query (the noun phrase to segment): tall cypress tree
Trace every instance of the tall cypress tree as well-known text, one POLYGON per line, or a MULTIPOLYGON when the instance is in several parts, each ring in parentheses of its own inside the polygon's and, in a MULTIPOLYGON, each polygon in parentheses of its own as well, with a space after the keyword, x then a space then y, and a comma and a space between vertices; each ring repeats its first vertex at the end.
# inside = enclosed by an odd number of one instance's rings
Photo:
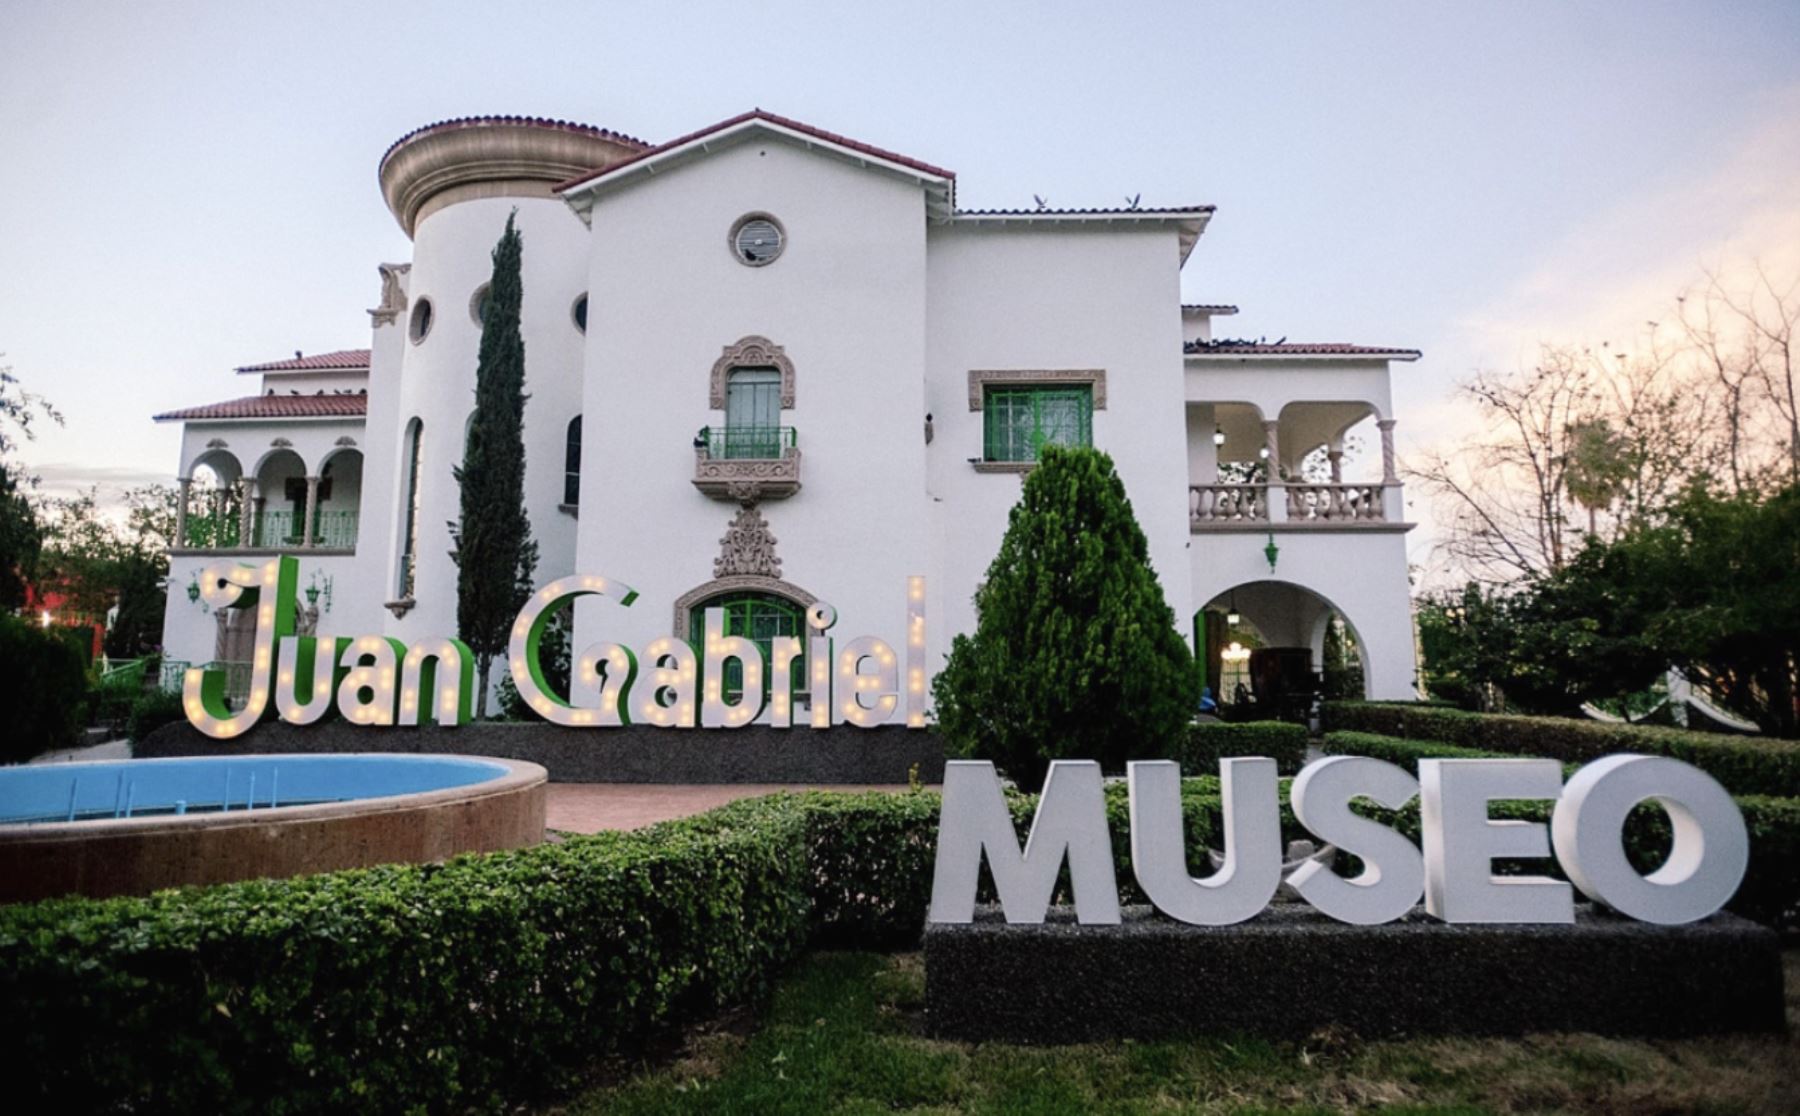
POLYGON ((507 646, 511 625, 530 592, 537 554, 525 508, 523 431, 525 356, 520 322, 522 244, 511 215, 492 255, 493 268, 484 317, 476 374, 475 413, 470 425, 462 467, 453 470, 460 487, 460 521, 451 525, 458 568, 458 625, 460 637, 475 653, 478 678, 477 716, 485 719, 492 662, 507 646))
POLYGON ((1093 759, 1115 772, 1129 759, 1178 756, 1196 701, 1193 661, 1148 559, 1147 544, 1109 455, 1090 449, 1046 446, 1014 507, 1000 549, 975 597, 979 623, 974 634, 955 638, 947 663, 933 683, 939 729, 954 752, 992 760, 1024 790, 1036 791, 1054 758, 1093 759))

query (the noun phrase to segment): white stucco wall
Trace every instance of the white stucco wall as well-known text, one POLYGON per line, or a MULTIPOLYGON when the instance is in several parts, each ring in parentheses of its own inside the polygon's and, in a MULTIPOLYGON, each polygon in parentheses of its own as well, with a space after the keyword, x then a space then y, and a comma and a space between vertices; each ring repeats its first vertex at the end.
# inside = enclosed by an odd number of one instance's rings
POLYGON ((736 504, 706 497, 694 488, 694 434, 725 417, 709 407, 709 375, 724 347, 756 334, 782 346, 795 367, 796 406, 780 418, 799 432, 802 491, 760 505, 778 541, 783 579, 838 607, 838 636, 876 635, 903 649, 906 576, 930 571, 924 470, 925 216, 919 185, 773 141, 747 143, 679 167, 602 199, 593 211, 579 566, 636 586, 642 598, 628 611, 606 604, 578 613, 578 646, 600 637, 641 645, 671 631, 675 598, 713 578, 713 563, 736 504), (777 216, 788 234, 782 258, 763 268, 741 265, 727 245, 737 219, 757 210, 777 216))
POLYGON ((972 594, 996 552, 1021 484, 1018 475, 978 473, 968 460, 983 454, 983 414, 969 409, 968 374, 971 370, 1105 369, 1108 404, 1093 413, 1093 444, 1112 455, 1149 544, 1150 556, 1179 627, 1192 612, 1184 552, 1188 541, 1178 248, 1175 230, 1016 229, 977 228, 954 223, 933 228, 930 236, 927 406, 937 421, 928 474, 942 550, 938 577, 943 634, 974 628, 972 594))

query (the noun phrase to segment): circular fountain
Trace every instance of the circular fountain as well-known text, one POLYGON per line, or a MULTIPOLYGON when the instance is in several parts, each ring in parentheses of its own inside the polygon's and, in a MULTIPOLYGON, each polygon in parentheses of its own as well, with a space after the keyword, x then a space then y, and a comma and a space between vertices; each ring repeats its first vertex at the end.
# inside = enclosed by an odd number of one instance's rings
POLYGON ((346 754, 201 757, 39 765, 0 769, 0 903, 69 894, 100 896, 142 894, 165 887, 295 875, 383 863, 437 861, 459 853, 522 847, 542 841, 547 775, 539 764, 461 755, 346 754))

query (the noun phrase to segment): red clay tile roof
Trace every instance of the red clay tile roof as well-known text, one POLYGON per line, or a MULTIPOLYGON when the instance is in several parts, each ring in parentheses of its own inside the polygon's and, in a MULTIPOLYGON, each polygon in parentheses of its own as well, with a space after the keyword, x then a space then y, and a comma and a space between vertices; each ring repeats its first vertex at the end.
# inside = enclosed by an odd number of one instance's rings
POLYGON ((632 146, 650 147, 646 141, 608 129, 576 122, 529 116, 501 115, 478 116, 448 119, 419 127, 407 133, 392 143, 382 157, 382 164, 399 147, 415 137, 435 131, 500 124, 523 125, 541 128, 560 130, 595 136, 632 146))
POLYGON ((955 172, 763 110, 754 109, 652 147, 636 155, 597 172, 582 175, 559 184, 553 189, 558 192, 614 174, 643 160, 668 152, 751 120, 759 120, 805 134, 825 142, 919 171, 927 175, 954 180, 955 172))
POLYGON ((1418 350, 1387 347, 1362 346, 1340 343, 1314 343, 1268 342, 1231 339, 1218 339, 1210 341, 1197 340, 1184 343, 1184 353, 1189 355, 1350 356, 1385 357, 1400 359, 1415 359, 1422 355, 1418 350))
POLYGON ((252 373, 290 371, 322 371, 367 369, 370 365, 371 349, 342 350, 305 356, 297 354, 295 358, 238 367, 236 371, 242 373, 252 373))
POLYGON ((167 412, 154 416, 155 421, 360 417, 366 414, 367 394, 321 394, 303 395, 270 393, 167 412))
POLYGON ((1234 315, 1239 312, 1239 306, 1228 304, 1182 304, 1182 309, 1186 311, 1190 310, 1217 316, 1234 315))
POLYGON ((1183 207, 1111 207, 1077 208, 959 209, 954 212, 957 217, 996 217, 1115 216, 1145 215, 1152 216, 1179 215, 1193 213, 1210 213, 1216 211, 1216 206, 1205 204, 1183 207))

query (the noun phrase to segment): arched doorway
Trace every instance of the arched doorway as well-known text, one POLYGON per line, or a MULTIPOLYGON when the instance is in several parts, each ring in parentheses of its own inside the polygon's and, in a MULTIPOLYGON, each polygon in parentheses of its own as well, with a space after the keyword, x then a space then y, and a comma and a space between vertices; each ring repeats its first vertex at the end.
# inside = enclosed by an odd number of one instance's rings
POLYGON ((1209 690, 1223 716, 1306 721, 1320 699, 1367 696, 1362 641, 1344 613, 1320 593, 1297 584, 1269 579, 1242 583, 1217 594, 1194 615, 1195 649, 1209 690))

